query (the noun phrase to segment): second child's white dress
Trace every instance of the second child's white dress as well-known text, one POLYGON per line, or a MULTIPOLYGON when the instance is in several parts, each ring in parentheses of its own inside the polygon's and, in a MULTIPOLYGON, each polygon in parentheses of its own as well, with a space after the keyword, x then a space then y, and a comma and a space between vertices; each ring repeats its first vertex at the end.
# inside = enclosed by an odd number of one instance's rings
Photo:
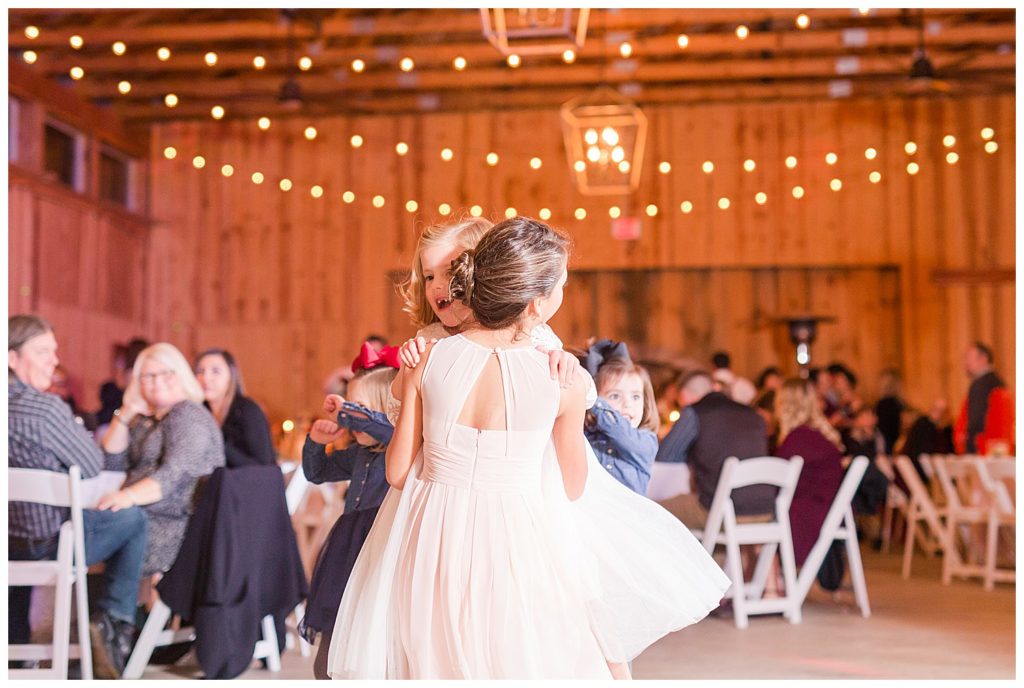
POLYGON ((566 497, 550 439, 562 392, 550 375, 547 356, 531 348, 489 349, 457 334, 434 345, 422 373, 423 446, 403 489, 389 491, 351 574, 339 609, 327 665, 333 678, 492 679, 531 678, 611 678, 606 661, 627 661, 660 636, 701 619, 716 606, 730 582, 694 537, 666 510, 625 488, 590 462, 584 496, 572 503, 566 497), (491 357, 496 355, 501 374, 507 430, 480 430, 457 423, 466 399, 491 357))

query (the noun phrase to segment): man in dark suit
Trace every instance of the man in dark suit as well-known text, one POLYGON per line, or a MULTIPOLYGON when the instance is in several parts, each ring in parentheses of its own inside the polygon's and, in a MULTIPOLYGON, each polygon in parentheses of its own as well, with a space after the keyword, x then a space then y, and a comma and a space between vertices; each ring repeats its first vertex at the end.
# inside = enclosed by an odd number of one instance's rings
MULTIPOLYGON (((727 457, 736 456, 739 460, 768 455, 766 423, 755 410, 731 400, 723 393, 713 391, 713 380, 706 371, 691 371, 680 381, 680 403, 683 408, 680 418, 661 443, 656 461, 687 463, 690 471, 691 491, 660 503, 690 528, 703 528, 716 490, 723 465, 727 457)), ((732 497, 738 516, 745 520, 760 520, 772 514, 776 489, 769 485, 752 485, 734 491, 732 497)))

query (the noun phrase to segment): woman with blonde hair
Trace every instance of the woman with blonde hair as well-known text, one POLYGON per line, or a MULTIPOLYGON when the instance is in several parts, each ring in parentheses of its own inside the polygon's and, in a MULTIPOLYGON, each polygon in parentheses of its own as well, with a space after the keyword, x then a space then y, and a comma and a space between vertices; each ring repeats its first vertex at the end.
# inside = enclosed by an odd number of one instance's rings
POLYGON ((107 470, 124 470, 128 473, 122 488, 101 498, 96 508, 116 510, 141 505, 149 517, 149 537, 142 575, 165 572, 170 568, 178 554, 192 509, 194 493, 199 480, 226 463, 221 431, 210 412, 202 406, 204 394, 187 360, 177 348, 168 343, 157 343, 143 350, 137 358, 123 402, 102 442, 107 470))
POLYGON ((802 565, 818 537, 822 524, 843 480, 842 453, 843 445, 838 431, 828 423, 820 409, 815 391, 810 382, 802 379, 787 379, 776 393, 775 410, 779 431, 779 445, 774 455, 784 458, 802 456, 804 463, 790 508, 790 518, 795 559, 797 566, 802 565))

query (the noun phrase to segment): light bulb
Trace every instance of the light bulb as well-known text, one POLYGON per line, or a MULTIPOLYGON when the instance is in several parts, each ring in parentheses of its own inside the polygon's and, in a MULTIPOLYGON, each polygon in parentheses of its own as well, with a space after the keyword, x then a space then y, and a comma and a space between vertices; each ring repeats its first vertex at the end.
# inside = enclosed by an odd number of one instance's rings
POLYGON ((457 56, 453 61, 453 66, 455 70, 460 71, 464 70, 467 66, 467 62, 465 58, 461 56, 457 56))
POLYGON ((802 13, 797 16, 795 21, 798 28, 805 29, 809 27, 810 23, 810 18, 805 14, 802 13))
POLYGON ((118 41, 113 43, 111 48, 113 53, 118 56, 124 55, 126 51, 126 46, 124 42, 118 41))
POLYGON ((599 137, 598 133, 595 128, 591 128, 586 130, 584 137, 585 142, 589 145, 593 145, 597 143, 599 137))
POLYGON ((991 154, 996 152, 999 147, 996 141, 991 140, 986 142, 984 148, 987 153, 991 154))
POLYGON ((362 135, 355 134, 350 137, 350 145, 354 148, 358 148, 362 146, 364 141, 362 135))
POLYGON ((624 150, 622 146, 615 146, 611 153, 611 158, 613 162, 618 163, 625 159, 625 154, 624 150))
POLYGON ((311 58, 307 56, 304 56, 299 59, 298 64, 300 70, 304 71, 308 71, 313 66, 313 62, 311 58))
POLYGON ((686 49, 689 44, 689 37, 685 34, 680 34, 677 38, 677 44, 680 49, 686 49))
POLYGON ((755 161, 751 159, 746 159, 743 164, 744 170, 748 172, 752 172, 756 167, 755 161))
POLYGON ((354 202, 355 198, 355 194, 350 190, 346 190, 342 195, 342 198, 345 203, 350 204, 354 202))
POLYGON ((446 216, 451 213, 451 208, 448 203, 443 203, 439 205, 439 212, 442 216, 446 216))
POLYGON ((993 138, 994 134, 994 130, 990 127, 986 127, 981 130, 980 135, 983 140, 989 140, 993 138))
POLYGON ((283 191, 287 192, 291 189, 293 185, 290 179, 284 177, 279 183, 279 188, 283 191))
POLYGON ((542 165, 542 160, 538 157, 532 157, 529 164, 531 168, 535 170, 539 169, 542 165))
POLYGON ((408 144, 404 142, 398 142, 395 147, 395 151, 399 156, 403 156, 407 154, 409 150, 408 144))
POLYGON ((212 52, 207 52, 204 56, 204 60, 207 65, 212 67, 217 64, 218 58, 217 53, 210 51, 212 52))
POLYGON ((950 148, 955 145, 956 141, 955 136, 951 135, 945 135, 943 139, 943 145, 948 148, 950 148))
POLYGON ((383 196, 379 195, 375 195, 372 200, 372 205, 377 208, 382 208, 385 204, 385 200, 383 196))
POLYGON ((872 147, 870 147, 865 150, 864 154, 866 159, 871 160, 875 159, 877 156, 877 150, 872 147))
POLYGON ((755 202, 759 205, 764 205, 767 200, 767 195, 763 192, 758 192, 755 196, 755 202))
POLYGON ((74 80, 79 80, 83 78, 85 73, 83 69, 78 66, 73 66, 69 71, 70 77, 74 80))
POLYGON ((174 159, 177 155, 177 150, 173 146, 169 146, 164 149, 163 153, 165 158, 169 160, 174 159))
POLYGON ((622 58, 629 58, 633 52, 633 48, 631 44, 627 41, 620 44, 619 49, 620 54, 622 58))
POLYGON ((40 31, 37 26, 31 25, 25 27, 24 31, 24 35, 30 40, 34 40, 39 37, 40 31))
POLYGON ((253 58, 253 65, 255 69, 260 70, 264 69, 267 63, 266 58, 261 55, 258 55, 253 58))
POLYGON ((680 209, 684 214, 688 214, 692 212, 693 208, 692 202, 688 201, 683 201, 680 205, 680 209))
POLYGON ((552 213, 549 209, 545 207, 540 209, 538 215, 541 219, 546 221, 550 219, 552 213))
POLYGON ((600 149, 596 146, 590 146, 587 151, 586 155, 588 160, 592 162, 598 162, 601 156, 600 149))
POLYGON ((621 209, 617 206, 610 206, 608 213, 611 219, 615 219, 619 218, 621 214, 621 209))
POLYGON ((318 133, 316 128, 312 126, 307 126, 304 131, 304 135, 306 139, 311 141, 316 138, 318 133))
POLYGON ((521 59, 519 55, 514 53, 509 55, 507 59, 507 63, 510 67, 514 68, 518 68, 521 63, 521 59))
POLYGON ((24 61, 28 64, 33 64, 37 62, 38 56, 36 52, 31 50, 27 50, 22 53, 22 57, 24 61))
POLYGON ((234 169, 232 165, 228 164, 224 164, 221 169, 222 175, 226 177, 231 177, 234 173, 234 169))
POLYGON ((749 35, 749 29, 745 25, 741 25, 737 27, 735 32, 737 37, 741 40, 745 40, 749 35))
POLYGON ((491 152, 486 155, 486 163, 490 166, 496 166, 499 161, 499 157, 495 152, 491 152))
POLYGON ((801 199, 804 195, 804 191, 803 187, 799 186, 794 186, 792 190, 792 194, 795 199, 801 199))
POLYGON ((842 186, 842 181, 837 178, 833 178, 829 184, 831 190, 836 191, 841 190, 842 186))
POLYGON ((211 108, 211 115, 215 120, 219 120, 223 118, 225 114, 225 110, 222 106, 216 105, 211 108))
POLYGON ((418 203, 414 200, 410 200, 406 202, 405 207, 408 212, 413 213, 418 209, 418 203))
POLYGON ((483 211, 482 207, 478 205, 473 205, 470 209, 471 216, 476 217, 480 217, 483 211))
POLYGON ((131 83, 126 80, 123 80, 119 82, 117 87, 119 92, 123 95, 128 94, 132 89, 131 83))
POLYGON ((165 106, 171 108, 176 107, 179 101, 178 96, 172 93, 170 93, 164 96, 164 102, 165 106))
POLYGON ((656 204, 650 204, 646 206, 645 212, 648 216, 653 217, 658 214, 658 208, 656 204))
POLYGON ((440 151, 440 156, 443 161, 451 161, 453 158, 453 151, 449 148, 445 148, 440 151))
POLYGON ((76 34, 77 35, 72 35, 69 39, 69 43, 72 48, 77 50, 82 48, 84 44, 84 40, 81 36, 76 34))
POLYGON ((362 59, 358 59, 358 58, 353 60, 351 64, 351 68, 354 72, 359 73, 363 72, 365 68, 365 63, 362 59))
POLYGON ((828 165, 832 165, 836 164, 837 160, 837 155, 832 152, 828 152, 825 157, 826 162, 828 165))
POLYGON ((171 56, 171 52, 169 48, 165 47, 160 47, 157 51, 157 56, 159 60, 163 61, 167 61, 171 56))
POLYGON ((517 210, 513 207, 508 207, 505 211, 505 218, 510 219, 517 215, 517 210))
POLYGON ((912 175, 916 175, 919 171, 919 166, 916 162, 912 162, 907 165, 907 170, 908 174, 912 175))
POLYGON ((710 161, 705 161, 702 165, 702 171, 707 174, 713 173, 714 168, 714 164, 710 161))
POLYGON ((401 59, 400 64, 400 68, 403 72, 407 72, 411 71, 414 67, 414 62, 410 57, 406 57, 401 59))
POLYGON ((629 161, 624 160, 618 163, 618 168, 621 173, 626 174, 630 172, 631 166, 629 161))
POLYGON ((322 197, 324 192, 323 187, 319 185, 315 185, 310 188, 310 193, 312 197, 317 199, 322 197))
POLYGON ((562 56, 564 63, 570 64, 574 62, 576 58, 576 53, 572 50, 568 49, 563 52, 562 56))
POLYGON ((587 214, 586 210, 583 208, 577 208, 574 213, 575 218, 582 221, 586 218, 587 214))
POLYGON ((196 169, 202 169, 205 165, 206 162, 204 157, 198 155, 193 158, 192 163, 196 169))
POLYGON ((946 155, 946 159, 947 163, 951 164, 956 164, 959 158, 958 154, 953 150, 946 155))
POLYGON ((258 185, 263 183, 265 179, 264 175, 260 172, 256 171, 251 175, 251 179, 253 183, 258 185))
POLYGON ((671 170, 671 164, 666 161, 662 161, 659 165, 659 171, 663 174, 668 174, 671 170))
POLYGON ((912 141, 908 141, 904 147, 905 152, 909 155, 913 155, 917 150, 918 148, 916 143, 912 141))
POLYGON ((265 130, 269 129, 271 125, 271 121, 269 117, 264 116, 259 118, 258 122, 258 126, 261 130, 265 130))
POLYGON ((881 181, 881 176, 880 172, 876 171, 872 171, 869 175, 869 182, 876 184, 881 181))
POLYGON ((798 162, 796 157, 791 155, 785 159, 785 166, 790 169, 796 168, 798 162))
POLYGON ((727 197, 723 197, 718 200, 718 207, 723 210, 729 209, 730 205, 730 201, 727 197))

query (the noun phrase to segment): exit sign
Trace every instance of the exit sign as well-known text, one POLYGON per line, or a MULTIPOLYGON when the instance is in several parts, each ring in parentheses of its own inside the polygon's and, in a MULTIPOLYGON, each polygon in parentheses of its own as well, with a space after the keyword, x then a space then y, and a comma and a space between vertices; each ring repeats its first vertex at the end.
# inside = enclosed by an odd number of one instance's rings
POLYGON ((612 237, 617 240, 626 241, 639 239, 641 232, 641 220, 637 217, 621 217, 612 221, 612 237))

